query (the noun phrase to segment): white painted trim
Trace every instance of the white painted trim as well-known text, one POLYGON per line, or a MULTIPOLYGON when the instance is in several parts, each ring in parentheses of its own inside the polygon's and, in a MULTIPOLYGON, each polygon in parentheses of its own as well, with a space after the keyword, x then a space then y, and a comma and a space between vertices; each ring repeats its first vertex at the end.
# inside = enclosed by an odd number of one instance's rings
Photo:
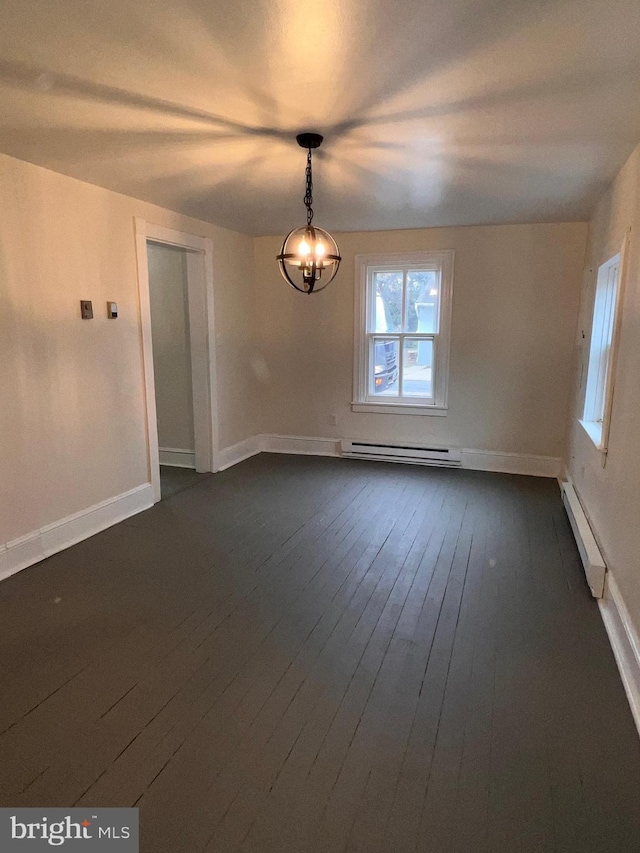
POLYGON ((151 507, 154 502, 151 483, 145 483, 129 491, 101 502, 0 546, 0 580, 7 577, 103 530, 151 507))
MULTIPOLYGON (((639 735, 640 735, 640 640, 623 598, 611 569, 608 568, 605 575, 603 596, 597 599, 600 612, 615 658, 639 735)), ((559 483, 562 491, 568 485, 575 489, 569 473, 565 473, 564 482, 559 483)), ((596 531, 588 523, 597 543, 596 531)))
POLYGON ((611 571, 608 571, 604 597, 598 600, 601 614, 612 648, 621 677, 638 732, 640 735, 640 640, 628 612, 626 605, 613 576, 611 571))
POLYGON ((267 434, 261 436, 261 448, 264 452, 305 455, 340 456, 339 439, 299 436, 267 434))
POLYGON ((560 466, 560 470, 557 476, 558 483, 562 491, 562 483, 570 480, 568 472, 566 460, 562 457, 560 466))
POLYGON ((159 454, 160 464, 168 466, 195 469, 196 463, 195 451, 191 450, 175 448, 165 448, 159 447, 159 454))
MULTIPOLYGON (((223 470, 251 456, 261 452, 341 457, 340 438, 313 437, 271 434, 262 434, 248 439, 220 452, 219 470, 223 470)), ((561 469, 562 462, 561 458, 480 450, 461 449, 462 468, 492 472, 508 473, 557 478, 561 469)))
MULTIPOLYGON (((438 334, 434 335, 435 364, 434 369, 434 405, 426 405, 424 413, 419 402, 412 402, 410 397, 396 403, 396 411, 385 413, 402 414, 441 414, 433 410, 445 410, 441 413, 445 415, 448 403, 448 391, 455 253, 453 249, 427 251, 355 255, 354 319, 353 403, 352 410, 363 412, 378 410, 363 408, 366 404, 373 406, 381 405, 377 396, 369 394, 369 377, 367 373, 367 364, 370 357, 368 325, 369 297, 369 269, 412 267, 439 270, 441 287, 440 302, 440 326, 438 334)), ((388 337, 399 337, 399 359, 398 370, 402 370, 402 342, 405 337, 419 337, 421 333, 389 332, 388 337)))
POLYGON ((407 404, 394 404, 378 402, 361 403, 353 401, 351 405, 351 411, 361 413, 416 415, 421 416, 445 416, 449 413, 447 407, 429 406, 415 406, 407 404))
POLYGON ((606 465, 615 387, 615 380, 620 342, 622 321, 622 313, 628 264, 630 232, 630 228, 626 232, 620 251, 620 255, 618 277, 610 353, 605 384, 606 389, 603 414, 603 420, 601 434, 601 447, 603 451, 602 466, 606 465))
POLYGON ((216 334, 214 304, 214 278, 213 255, 213 241, 207 238, 204 242, 204 281, 206 296, 206 318, 207 322, 206 343, 206 352, 208 371, 208 402, 209 406, 208 417, 210 456, 210 471, 214 472, 218 470, 219 432, 219 426, 216 334))
POLYGON ((594 421, 587 421, 583 419, 578 419, 579 424, 592 442, 597 450, 601 452, 605 451, 602 432, 602 424, 594 421))
MULTIPOLYGON (((305 456, 334 456, 341 457, 340 438, 324 438, 316 436, 263 434, 254 436, 224 449, 220 451, 220 456, 218 470, 222 471, 257 453, 290 453, 305 456)), ((538 456, 522 453, 502 453, 492 450, 462 450, 460 452, 462 459, 461 467, 474 471, 492 471, 505 474, 523 474, 534 477, 550 477, 554 479, 559 476, 562 466, 562 460, 555 456, 538 456)))
POLYGON ((558 457, 553 457, 471 449, 462 449, 462 467, 467 469, 501 473, 508 473, 544 477, 557 478, 562 468, 562 460, 558 457))
POLYGON ((221 449, 218 454, 218 471, 222 471, 244 460, 261 452, 262 450, 261 435, 257 435, 248 438, 229 447, 221 449))
POLYGON ((217 384, 214 311, 213 272, 213 245, 211 239, 189 234, 147 222, 136 217, 134 221, 137 264, 146 414, 146 426, 149 476, 156 502, 161 499, 159 468, 160 461, 157 426, 147 251, 147 241, 151 241, 187 249, 187 273, 189 304, 189 317, 194 391, 194 423, 196 446, 195 457, 196 471, 218 471, 218 439, 217 384))
POLYGON ((218 470, 222 471, 250 457, 262 452, 304 455, 339 456, 339 440, 332 439, 268 434, 264 434, 251 437, 219 451, 218 470))
POLYGON ((208 282, 204 251, 187 251, 186 256, 189 338, 190 344, 195 452, 195 470, 202 473, 214 470, 212 442, 214 430, 213 425, 216 421, 216 412, 212 405, 216 400, 215 386, 211 382, 211 378, 214 373, 211 369, 212 360, 215 356, 215 347, 210 347, 209 338, 212 327, 207 314, 213 302, 212 278, 208 282))
POLYGON ((146 419, 145 428, 147 437, 148 473, 153 492, 155 502, 161 500, 161 491, 159 465, 159 453, 157 429, 157 416, 151 331, 151 318, 146 227, 148 223, 136 218, 134 222, 138 280, 138 291, 142 344, 142 360, 146 419))
MULTIPOLYGON (((224 462, 219 468, 229 467, 245 458, 260 452, 269 452, 293 454, 341 457, 339 438, 314 437, 270 434, 262 434, 220 452, 224 462)), ((560 458, 542 456, 461 449, 462 468, 468 469, 556 478, 560 472, 562 462, 560 458)))
POLYGON ((144 232, 147 239, 157 242, 181 248, 189 249, 200 252, 205 252, 211 242, 210 238, 206 238, 147 222, 139 218, 136 218, 136 224, 144 225, 144 232))

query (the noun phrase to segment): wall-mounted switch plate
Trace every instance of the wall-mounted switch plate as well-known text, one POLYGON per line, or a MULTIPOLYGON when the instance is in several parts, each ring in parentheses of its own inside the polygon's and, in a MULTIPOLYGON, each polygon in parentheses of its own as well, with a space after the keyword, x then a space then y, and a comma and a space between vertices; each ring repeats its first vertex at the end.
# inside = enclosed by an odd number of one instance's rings
POLYGON ((92 302, 88 300, 81 300, 80 304, 81 308, 81 315, 82 319, 93 319, 93 315, 92 302))
POLYGON ((108 318, 112 319, 116 319, 118 316, 118 310, 117 303, 113 302, 107 302, 107 310, 108 318))

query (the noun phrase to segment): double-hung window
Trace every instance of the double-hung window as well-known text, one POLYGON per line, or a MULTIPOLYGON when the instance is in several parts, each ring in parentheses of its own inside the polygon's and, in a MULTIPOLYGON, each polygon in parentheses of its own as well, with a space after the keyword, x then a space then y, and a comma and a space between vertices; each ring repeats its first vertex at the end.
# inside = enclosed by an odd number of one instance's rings
POLYGON ((453 250, 405 254, 363 255, 356 257, 355 362, 353 411, 446 415, 453 269, 453 250))
POLYGON ((611 392, 614 343, 617 307, 619 299, 619 285, 621 261, 621 255, 618 254, 599 267, 596 284, 584 406, 581 424, 598 449, 604 450, 606 446, 611 397, 611 392))

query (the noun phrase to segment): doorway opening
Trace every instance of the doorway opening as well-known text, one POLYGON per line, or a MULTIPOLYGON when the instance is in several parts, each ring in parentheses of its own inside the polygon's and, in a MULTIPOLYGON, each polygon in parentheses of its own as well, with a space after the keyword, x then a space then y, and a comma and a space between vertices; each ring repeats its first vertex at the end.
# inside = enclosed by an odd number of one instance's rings
POLYGON ((156 502, 194 484, 201 474, 216 470, 217 450, 217 427, 215 401, 215 367, 214 352, 212 246, 209 240, 136 220, 136 234, 140 304, 142 321, 149 474, 156 502))
POLYGON ((147 240, 147 251, 156 409, 162 500, 193 485, 206 474, 196 472, 194 414, 194 398, 193 379, 188 296, 187 250, 181 247, 147 240))

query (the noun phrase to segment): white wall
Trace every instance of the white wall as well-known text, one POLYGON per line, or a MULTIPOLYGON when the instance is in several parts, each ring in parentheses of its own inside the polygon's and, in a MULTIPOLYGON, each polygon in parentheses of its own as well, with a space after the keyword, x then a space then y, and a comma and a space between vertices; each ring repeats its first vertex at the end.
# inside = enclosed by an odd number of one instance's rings
POLYGON ((252 412, 245 402, 252 397, 251 338, 252 241, 249 237, 194 220, 5 156, 0 156, 0 356, 2 367, 0 374, 0 543, 4 543, 149 481, 145 435, 145 419, 134 229, 134 217, 213 239, 220 447, 231 445, 255 433, 252 412), (79 299, 93 299, 95 320, 80 320, 79 299), (119 302, 120 319, 107 320, 106 300, 119 302))
POLYGON ((291 290, 280 277, 275 260, 280 247, 279 238, 259 238, 255 240, 257 328, 262 382, 261 432, 310 436, 422 441, 492 451, 558 457, 563 455, 568 403, 573 367, 573 346, 587 227, 582 223, 472 227, 386 232, 345 233, 336 235, 344 261, 336 278, 326 290, 310 297, 291 290), (355 254, 454 248, 455 266, 448 416, 444 417, 352 413, 352 387, 355 254), (337 415, 337 427, 330 426, 330 414, 337 415))
POLYGON ((494 451, 557 457, 563 453, 586 225, 576 224, 478 227, 338 234, 344 261, 338 277, 324 293, 309 297, 294 292, 281 280, 275 261, 280 238, 251 238, 167 211, 5 156, 0 156, 0 280, 1 399, 0 426, 3 442, 0 457, 0 543, 7 542, 149 481, 133 217, 213 239, 220 448, 225 448, 258 433, 428 441, 494 451), (456 251, 449 414, 443 418, 352 413, 354 256, 359 253, 451 248, 456 251), (93 299, 95 320, 80 320, 79 299, 93 299), (115 321, 106 318, 106 300, 118 301, 121 316, 115 321), (337 427, 330 426, 329 415, 337 415, 337 427))
POLYGON ((186 250, 175 247, 150 243, 147 250, 148 261, 150 301, 153 349, 153 361, 159 447, 195 451, 194 421, 190 342, 189 331, 186 250))
POLYGON ((568 470, 604 553, 607 564, 615 579, 634 623, 636 632, 640 632, 640 299, 640 146, 634 152, 607 193, 602 198, 591 221, 578 329, 574 403, 569 424, 569 449, 568 470), (622 321, 609 440, 609 451, 603 468, 602 457, 578 423, 584 400, 586 370, 596 276, 599 265, 620 251, 627 229, 631 229, 626 279, 622 307, 622 321))

